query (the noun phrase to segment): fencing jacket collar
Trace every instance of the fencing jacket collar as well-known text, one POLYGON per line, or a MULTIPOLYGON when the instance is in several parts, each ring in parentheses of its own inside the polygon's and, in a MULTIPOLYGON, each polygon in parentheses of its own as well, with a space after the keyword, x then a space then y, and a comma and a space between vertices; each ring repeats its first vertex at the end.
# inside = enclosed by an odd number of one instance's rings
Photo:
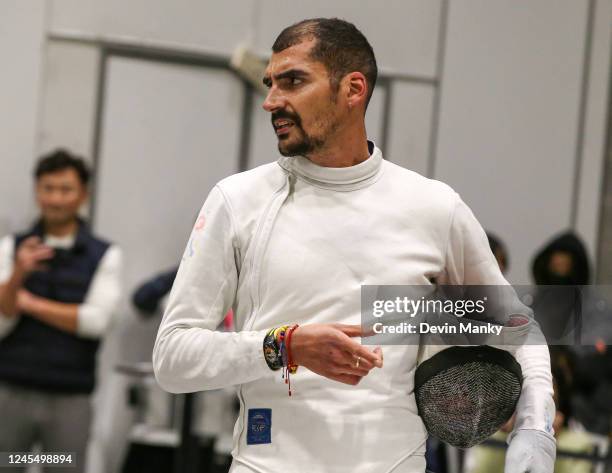
POLYGON ((345 191, 355 190, 368 186, 377 180, 381 173, 382 167, 382 154, 372 141, 368 141, 368 148, 370 153, 370 157, 364 161, 354 166, 336 168, 320 166, 301 156, 295 157, 287 157, 281 158, 278 162, 282 168, 313 185, 323 188, 332 188, 336 190, 345 191))

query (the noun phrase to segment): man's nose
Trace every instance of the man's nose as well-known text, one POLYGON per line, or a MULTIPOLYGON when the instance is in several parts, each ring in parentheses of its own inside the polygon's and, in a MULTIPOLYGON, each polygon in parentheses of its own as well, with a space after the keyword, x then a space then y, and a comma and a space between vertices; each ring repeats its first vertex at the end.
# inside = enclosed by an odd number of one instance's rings
POLYGON ((51 190, 47 195, 47 201, 50 205, 57 206, 63 204, 63 200, 64 200, 62 193, 60 190, 51 190))
POLYGON ((262 105, 263 109, 269 112, 273 112, 284 107, 285 101, 282 95, 278 93, 277 89, 273 87, 269 91, 262 105))

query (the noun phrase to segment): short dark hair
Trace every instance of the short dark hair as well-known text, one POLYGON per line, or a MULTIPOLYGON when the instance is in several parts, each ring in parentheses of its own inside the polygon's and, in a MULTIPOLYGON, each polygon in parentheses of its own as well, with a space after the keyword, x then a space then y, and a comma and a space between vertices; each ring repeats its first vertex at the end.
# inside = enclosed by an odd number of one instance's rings
POLYGON ((364 74, 369 89, 366 103, 366 107, 370 100, 376 83, 378 71, 375 56, 372 48, 365 36, 352 23, 336 18, 315 18, 304 20, 285 28, 276 39, 272 47, 273 52, 277 53, 309 39, 315 39, 316 43, 311 50, 311 58, 324 64, 328 71, 332 88, 337 90, 341 79, 348 73, 356 71, 364 74))
POLYGON ((74 169, 83 185, 87 186, 90 176, 90 172, 83 159, 75 155, 64 149, 58 149, 50 153, 42 156, 38 162, 34 171, 34 176, 37 181, 43 175, 65 170, 66 169, 74 169))
POLYGON ((507 271, 509 264, 509 258, 506 246, 499 237, 490 232, 486 232, 486 234, 489 244, 491 250, 493 254, 497 257, 497 252, 499 252, 504 266, 507 271))

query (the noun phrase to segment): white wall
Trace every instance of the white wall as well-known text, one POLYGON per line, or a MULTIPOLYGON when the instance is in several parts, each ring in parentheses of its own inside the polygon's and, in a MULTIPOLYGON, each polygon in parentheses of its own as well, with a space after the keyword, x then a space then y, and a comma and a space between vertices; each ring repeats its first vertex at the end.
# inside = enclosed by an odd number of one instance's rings
POLYGON ((435 164, 435 177, 452 184, 473 209, 483 225, 496 233, 507 242, 511 256, 510 280, 517 283, 530 283, 530 262, 534 251, 552 235, 572 227, 571 209, 575 199, 579 199, 577 231, 585 237, 592 256, 597 233, 597 220, 603 152, 607 75, 610 52, 610 1, 597 1, 598 15, 593 35, 595 39, 591 69, 584 146, 579 156, 583 169, 579 195, 575 195, 576 151, 580 130, 579 126, 588 7, 588 0, 542 0, 537 2, 509 0, 458 0, 450 3, 440 114, 438 149, 435 164))
POLYGON ((2 168, 0 175, 0 235, 22 229, 34 215, 31 196, 32 190, 31 170, 34 162, 35 144, 35 137, 44 33, 45 7, 45 0, 34 0, 27 2, 19 0, 4 0, 0 6, 0 56, 2 63, 0 79, 0 161, 2 168))
POLYGON ((60 146, 65 147, 89 160, 91 159, 94 130, 94 120, 100 51, 96 46, 59 41, 48 41, 44 61, 45 79, 42 83, 42 88, 37 146, 39 152, 44 153, 60 146))
POLYGON ((447 43, 442 82, 441 116, 435 177, 451 184, 472 208, 482 224, 509 242, 512 264, 510 278, 518 282, 530 282, 526 265, 535 246, 570 224, 576 136, 587 8, 587 1, 553 0, 534 2, 510 0, 458 0, 450 3, 447 43))
POLYGON ((609 124, 607 120, 609 102, 610 82, 612 78, 608 75, 611 69, 612 51, 612 1, 606 0, 596 0, 595 5, 592 44, 590 51, 590 63, 587 69, 588 76, 586 101, 584 137, 581 148, 582 159, 577 200, 577 217, 576 226, 585 238, 591 255, 596 267, 598 262, 595 258, 598 246, 600 214, 599 210, 602 197, 603 175, 603 159, 606 139, 612 132, 606 128, 609 124))
POLYGON ((433 127, 434 101, 435 88, 430 85, 422 84, 415 84, 408 82, 395 82, 392 87, 392 97, 390 115, 390 122, 392 126, 389 132, 389 140, 385 154, 388 159, 400 165, 425 175, 428 173, 428 164, 432 153, 430 139, 433 127))
POLYGON ((226 0, 222 1, 178 0, 52 0, 52 6, 50 22, 52 31, 75 31, 99 37, 129 37, 139 40, 149 40, 190 47, 198 47, 220 52, 230 53, 237 42, 249 36, 253 24, 256 2, 252 0, 226 0))

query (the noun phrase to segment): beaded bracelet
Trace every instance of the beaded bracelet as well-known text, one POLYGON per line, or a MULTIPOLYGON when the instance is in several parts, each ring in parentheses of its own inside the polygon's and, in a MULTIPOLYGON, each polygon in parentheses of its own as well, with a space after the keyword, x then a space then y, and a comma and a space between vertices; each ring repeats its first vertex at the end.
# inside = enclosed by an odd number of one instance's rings
POLYGON ((275 371, 283 368, 282 377, 288 385, 289 396, 292 396, 290 379, 290 375, 297 373, 298 365, 293 362, 290 347, 292 334, 300 325, 296 324, 292 326, 286 325, 272 329, 265 335, 263 346, 264 356, 269 368, 275 371))
POLYGON ((269 331, 264 338, 263 347, 264 356, 269 368, 275 371, 284 367, 283 358, 281 352, 281 340, 284 339, 284 335, 289 326, 281 326, 283 327, 274 328, 269 331))
POLYGON ((286 358, 287 362, 284 366, 283 378, 285 379, 285 383, 288 384, 288 393, 290 397, 292 395, 291 386, 290 375, 297 373, 298 365, 294 363, 291 354, 291 338, 294 332, 299 326, 297 323, 286 330, 283 340, 282 345, 286 351, 286 358))

